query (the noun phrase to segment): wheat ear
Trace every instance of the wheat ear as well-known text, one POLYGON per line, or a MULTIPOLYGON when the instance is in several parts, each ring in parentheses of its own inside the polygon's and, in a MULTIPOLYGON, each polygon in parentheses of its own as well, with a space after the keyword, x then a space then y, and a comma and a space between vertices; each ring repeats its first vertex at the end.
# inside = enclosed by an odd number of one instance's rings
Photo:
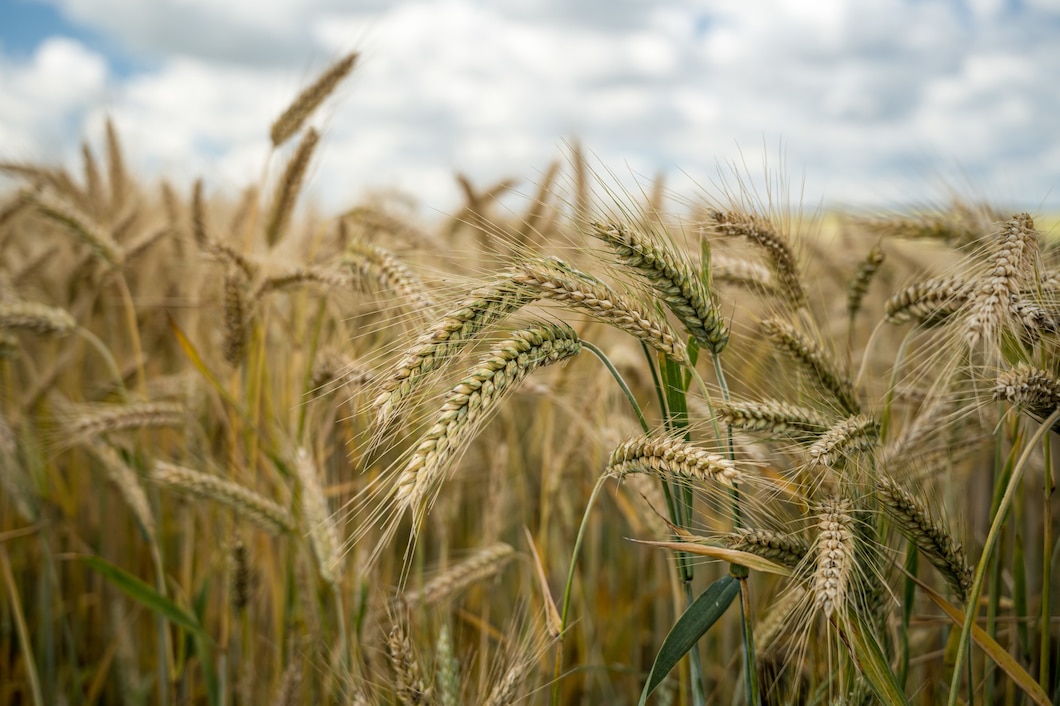
POLYGON ((305 88, 271 126, 270 135, 273 146, 278 147, 299 130, 305 121, 351 71, 358 57, 358 53, 351 53, 336 62, 320 75, 312 84, 305 88))
POLYGON ((309 534, 313 550, 318 562, 321 577, 332 586, 336 586, 340 578, 342 554, 337 529, 333 517, 328 508, 327 502, 316 465, 306 449, 298 449, 295 460, 294 469, 301 491, 301 505, 304 525, 309 534))
POLYGON ((179 428, 185 423, 185 410, 182 404, 170 402, 140 402, 79 410, 65 427, 72 437, 80 439, 88 439, 109 433, 150 428, 179 428))
POLYGON ((593 223, 593 234, 611 246, 621 262, 639 274, 659 293, 666 304, 695 339, 715 354, 720 354, 728 342, 728 329, 712 294, 692 267, 675 252, 645 235, 620 225, 593 223))
POLYGON ((838 366, 832 357, 815 341, 798 331, 791 325, 777 318, 772 318, 763 322, 763 328, 780 350, 811 373, 825 390, 831 394, 848 414, 857 414, 860 409, 851 381, 840 373, 838 366))
POLYGON ((823 502, 818 510, 817 525, 818 532, 815 545, 816 569, 812 579, 812 591, 816 607, 823 611, 826 618, 830 618, 836 610, 842 611, 846 602, 848 589, 855 559, 855 543, 850 501, 843 498, 829 498, 823 502))
POLYGON ((626 332, 680 364, 688 362, 684 344, 678 339, 667 322, 633 300, 614 291, 604 283, 589 275, 574 269, 562 261, 545 259, 525 262, 515 266, 512 281, 536 292, 543 298, 563 304, 573 309, 585 312, 597 320, 626 332))
POLYGON ((37 196, 35 200, 37 208, 42 215, 59 224, 87 245, 95 254, 114 267, 120 266, 124 260, 124 254, 120 246, 106 230, 72 205, 52 197, 37 196))
POLYGON ((1022 363, 1015 368, 1003 372, 998 376, 994 391, 994 399, 1004 400, 1040 419, 1048 418, 1060 405, 1060 379, 1047 371, 1022 363))
POLYGON ((482 548, 474 554, 443 572, 423 585, 422 589, 406 592, 402 598, 407 605, 432 605, 446 600, 462 591, 466 588, 499 573, 509 561, 515 557, 515 551, 509 544, 497 543, 482 548))
POLYGON ((432 690, 425 680, 420 666, 405 631, 399 624, 395 623, 388 636, 387 651, 395 678, 395 693, 400 702, 406 706, 414 706, 430 703, 432 690))
POLYGON ((271 208, 265 227, 266 241, 269 247, 274 247, 284 234, 296 201, 300 192, 309 163, 319 141, 319 133, 311 127, 306 133, 287 165, 273 197, 271 208))
POLYGON ((711 215, 717 231, 724 235, 744 238, 766 251, 776 276, 776 280, 784 289, 790 302, 796 309, 806 306, 807 299, 791 248, 787 240, 765 219, 751 215, 729 212, 712 211, 711 215))
POLYGON ((858 450, 870 449, 879 437, 880 426, 878 422, 868 415, 856 414, 831 427, 808 448, 808 455, 812 466, 833 466, 846 456, 858 450))
POLYGON ((673 438, 638 437, 621 444, 612 452, 608 467, 608 473, 618 478, 630 473, 649 473, 657 475, 708 481, 732 487, 743 478, 733 461, 721 455, 696 447, 673 438))
POLYGON ((575 332, 568 325, 543 322, 524 329, 512 332, 494 347, 448 394, 434 424, 423 437, 396 482, 395 496, 400 511, 411 507, 420 519, 425 511, 424 504, 438 488, 450 464, 466 445, 481 429, 493 408, 527 376, 537 368, 570 358, 580 351, 581 345, 575 332))
POLYGON ((727 401, 715 403, 717 412, 729 425, 736 429, 763 432, 788 436, 801 436, 809 434, 820 434, 829 427, 830 423, 825 416, 811 408, 793 405, 784 401, 771 399, 754 402, 727 401))
POLYGON ((854 317, 860 311, 864 298, 873 279, 885 259, 885 253, 878 242, 863 260, 859 263, 854 275, 848 283, 847 290, 847 309, 850 316, 854 317))
POLYGON ((748 552, 779 563, 793 569, 797 567, 809 552, 809 548, 806 543, 796 536, 779 534, 770 530, 741 528, 734 533, 725 537, 724 541, 726 546, 731 549, 748 552))
POLYGON ((887 323, 898 324, 915 319, 919 325, 932 326, 945 322, 959 311, 967 303, 973 288, 969 283, 962 279, 954 277, 941 277, 914 284, 895 294, 886 302, 885 311, 887 323))
POLYGON ((162 461, 157 461, 151 471, 150 478, 157 484, 187 494, 212 500, 227 507, 271 533, 280 534, 292 532, 294 528, 289 513, 276 503, 236 483, 211 475, 162 461))
POLYGON ((966 324, 966 340, 971 347, 983 340, 992 340, 1004 317, 1009 312, 1011 300, 1019 297, 1021 288, 1032 276, 1039 249, 1039 236, 1029 215, 1023 212, 1014 216, 1002 226, 996 245, 996 250, 989 259, 987 273, 976 284, 968 302, 969 314, 966 324))
POLYGON ((533 296, 511 282, 510 277, 505 276, 472 291, 470 295, 426 330, 403 355, 395 367, 384 378, 383 391, 376 396, 373 406, 381 426, 390 422, 397 414, 402 405, 424 381, 428 374, 441 367, 482 331, 501 320, 533 300, 533 296))
POLYGON ((61 337, 66 335, 76 328, 77 324, 73 317, 64 310, 35 302, 19 301, 0 302, 0 329, 7 330, 25 330, 40 335, 61 337))
POLYGON ((899 485, 897 481, 888 475, 880 473, 875 482, 877 496, 904 536, 917 546, 918 550, 938 569, 957 594, 959 599, 964 602, 972 585, 973 571, 967 564, 964 549, 945 528, 943 524, 934 518, 924 504, 899 485))
POLYGON ((347 245, 341 263, 349 268, 359 280, 373 280, 385 291, 395 294, 413 310, 425 315, 434 310, 436 304, 419 278, 398 258, 386 249, 376 246, 359 239, 354 239, 347 245))

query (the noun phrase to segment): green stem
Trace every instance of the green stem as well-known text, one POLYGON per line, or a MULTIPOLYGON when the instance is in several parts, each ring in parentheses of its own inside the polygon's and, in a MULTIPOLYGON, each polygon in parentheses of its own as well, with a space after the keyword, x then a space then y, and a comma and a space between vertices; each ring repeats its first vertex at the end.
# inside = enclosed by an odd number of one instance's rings
POLYGON ((1047 435, 1043 438, 1044 470, 1043 520, 1043 546, 1042 550, 1043 562, 1042 585, 1040 593, 1041 601, 1039 660, 1039 682, 1043 690, 1048 690, 1050 674, 1050 663, 1051 612, 1050 595, 1051 591, 1052 517, 1051 497, 1055 489, 1051 451, 1051 437, 1047 435))
POLYGON ((1049 432, 1052 425, 1060 419, 1060 409, 1056 409, 1041 425, 1027 445, 1013 471, 994 517, 977 566, 973 585, 968 597, 966 613, 954 665, 947 706, 956 706, 959 696, 959 687, 966 654, 976 616, 978 605, 990 560, 1005 519, 1030 458, 1033 454, 1037 445, 1049 432))
POLYGON ((600 477, 594 487, 584 512, 572 553, 564 593, 560 624, 560 637, 558 644, 552 694, 552 706, 557 706, 559 702, 559 684, 562 666, 563 638, 566 628, 578 555, 588 526, 589 516, 599 494, 608 478, 606 474, 600 477))
POLYGON ((650 432, 650 428, 646 419, 637 401, 629 387, 613 364, 602 350, 594 344, 586 340, 582 340, 580 345, 592 353, 601 361, 611 374, 630 403, 646 435, 650 432))

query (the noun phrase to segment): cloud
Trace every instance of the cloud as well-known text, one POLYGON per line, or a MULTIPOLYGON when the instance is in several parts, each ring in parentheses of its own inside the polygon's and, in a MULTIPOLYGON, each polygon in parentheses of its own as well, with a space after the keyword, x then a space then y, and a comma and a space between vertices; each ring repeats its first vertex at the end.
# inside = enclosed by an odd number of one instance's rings
POLYGON ((953 165, 997 198, 1060 206, 1060 163, 1056 158, 1060 96, 1048 88, 1060 72, 1059 15, 1041 3, 964 5, 950 0, 867 0, 859 2, 785 0, 651 3, 634 0, 583 3, 458 0, 358 3, 356 12, 337 0, 254 1, 161 0, 150 7, 128 0, 55 0, 67 15, 157 59, 151 69, 118 78, 100 57, 71 42, 42 45, 28 65, 0 57, 0 88, 19 85, 0 101, 0 137, 36 151, 58 141, 72 151, 85 128, 98 135, 104 107, 113 113, 137 165, 188 180, 200 174, 222 189, 258 179, 268 159, 268 124, 318 69, 347 51, 360 49, 363 57, 348 83, 316 118, 325 135, 309 188, 330 208, 340 208, 366 189, 391 186, 413 191, 430 208, 453 211, 458 205, 453 172, 466 172, 477 183, 537 173, 563 149, 564 140, 578 138, 600 159, 600 170, 680 173, 707 183, 719 164, 784 160, 795 182, 805 176, 808 201, 876 203, 941 195, 941 183, 925 189, 924 182, 953 165), (62 76, 47 62, 73 64, 87 74, 67 96, 39 75, 62 76))

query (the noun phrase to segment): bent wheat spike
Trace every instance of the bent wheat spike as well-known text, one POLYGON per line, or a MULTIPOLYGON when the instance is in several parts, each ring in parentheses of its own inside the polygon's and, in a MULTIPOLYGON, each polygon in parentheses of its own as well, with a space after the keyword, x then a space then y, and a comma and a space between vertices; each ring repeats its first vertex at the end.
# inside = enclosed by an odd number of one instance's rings
POLYGON ((332 65, 312 84, 304 89, 292 103, 271 126, 270 135, 273 146, 278 147, 302 127, 305 121, 351 71, 358 57, 358 53, 351 53, 332 65))
POLYGON ((878 242, 858 265, 856 272, 848 284, 847 291, 847 309, 852 318, 860 311, 862 302, 875 275, 884 261, 885 255, 878 242))
POLYGON ((301 504, 304 528, 309 534, 313 551, 317 559, 321 577, 330 585, 334 586, 339 582, 342 555, 336 526, 328 507, 327 502, 316 465, 306 449, 298 449, 294 465, 294 469, 301 491, 301 504))
POLYGON ((727 327, 714 299, 696 272, 674 252, 644 235, 620 225, 593 223, 593 234, 611 246, 623 264, 633 269, 651 284, 693 337, 715 354, 720 354, 727 344, 729 335, 727 327))
POLYGON ((36 199, 36 205, 41 214, 61 225, 76 237, 88 245, 90 249, 110 265, 117 267, 123 263, 124 255, 120 246, 103 228, 72 206, 55 198, 39 196, 36 199))
POLYGON ((342 264, 350 268, 357 277, 363 280, 374 280, 385 291, 398 295, 414 310, 426 315, 435 308, 435 303, 418 277, 392 253, 383 248, 371 244, 359 239, 354 239, 347 247, 342 259, 342 264))
POLYGON ((451 463, 478 432, 494 407, 526 377, 537 368, 570 358, 580 352, 581 344, 572 328, 564 324, 541 323, 515 332, 492 348, 485 358, 459 383, 451 390, 431 429, 426 433, 397 480, 395 496, 399 509, 412 508, 420 520, 426 509, 425 504, 441 483, 451 463))
POLYGON ((629 298, 614 291, 604 283, 589 275, 576 270, 560 260, 534 260, 516 265, 512 281, 538 293, 542 298, 559 302, 573 309, 583 311, 598 320, 628 333, 680 364, 687 363, 685 347, 676 336, 667 322, 629 298))
POLYGON ((422 334, 385 379, 382 391, 372 403, 382 427, 396 416, 403 401, 409 398, 429 373, 441 367, 471 340, 488 327, 500 321, 533 300, 534 296, 511 282, 510 276, 503 276, 491 283, 477 289, 422 334))
POLYGON ((937 569, 954 589, 959 599, 964 602, 972 585, 973 571, 967 564, 963 547, 952 536, 939 521, 933 518, 926 506, 898 484, 896 480, 882 473, 876 480, 876 491, 885 508, 900 530, 937 569))
POLYGON ((912 320, 923 326, 931 326, 943 323, 961 310, 969 300, 973 287, 964 280, 954 277, 933 278, 912 285, 892 296, 885 305, 886 319, 888 323, 897 324, 912 320))
POLYGON ((843 458, 854 451, 868 449, 875 443, 879 435, 880 425, 876 420, 866 415, 858 414, 850 417, 832 427, 813 444, 808 451, 811 465, 833 466, 843 458))
POLYGON ((835 361, 817 343, 798 331, 792 326, 779 319, 774 318, 763 321, 763 328, 781 350, 811 373, 826 391, 830 392, 848 414, 857 414, 860 410, 852 384, 845 376, 841 374, 835 361))
POLYGON ((150 476, 155 483, 183 493, 215 501, 229 508, 271 533, 280 534, 292 532, 294 527, 293 523, 288 512, 276 503, 236 483, 211 475, 162 461, 157 461, 151 471, 150 476))
POLYGON ((432 605, 448 599, 468 587, 497 574, 515 555, 515 551, 509 544, 498 543, 487 546, 424 584, 423 589, 406 592, 403 597, 404 604, 411 606, 419 604, 432 605))
POLYGON ((62 337, 66 335, 77 327, 76 322, 70 314, 64 310, 48 306, 35 302, 27 302, 10 301, 0 303, 0 329, 9 330, 25 330, 41 335, 62 337))
POLYGON ((711 214, 719 233, 733 237, 743 237, 766 251, 776 275, 776 279, 785 289, 789 300, 795 309, 806 306, 807 300, 791 249, 786 239, 767 221, 759 217, 731 212, 727 213, 715 211, 711 214))
POLYGON ((830 426, 830 422, 821 414, 814 409, 793 405, 783 401, 770 399, 757 402, 739 402, 731 401, 715 403, 718 414, 733 428, 748 431, 759 431, 790 436, 801 436, 809 434, 820 434, 830 426))
POLYGON ((732 460, 673 438, 639 437, 623 443, 612 452, 607 472, 618 478, 630 473, 647 473, 714 482, 727 486, 733 486, 741 480, 742 475, 732 460))

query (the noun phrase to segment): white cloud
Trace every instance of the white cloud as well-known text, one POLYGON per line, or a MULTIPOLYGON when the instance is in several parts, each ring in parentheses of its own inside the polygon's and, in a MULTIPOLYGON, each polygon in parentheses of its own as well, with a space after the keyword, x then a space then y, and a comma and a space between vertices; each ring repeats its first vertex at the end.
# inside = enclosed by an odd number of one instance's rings
MULTIPOLYGON (((229 188, 258 179, 268 155, 267 127, 289 99, 328 62, 351 49, 363 50, 362 59, 348 83, 316 119, 326 132, 310 186, 334 209, 368 188, 396 186, 415 192, 430 208, 456 209, 453 171, 462 170, 480 184, 505 176, 530 176, 558 154, 565 139, 580 138, 608 170, 653 174, 660 169, 710 180, 717 164, 745 159, 753 170, 780 142, 793 175, 807 175, 807 198, 855 201, 901 198, 900 183, 938 165, 958 164, 976 181, 1002 183, 1002 196, 1060 205, 1060 165, 1057 144, 1060 97, 1048 88, 1060 72, 1059 19, 1027 2, 1020 12, 985 1, 965 11, 951 0, 867 0, 860 2, 782 0, 654 3, 641 0, 584 3, 459 0, 357 3, 355 11, 338 0, 209 2, 205 0, 54 0, 72 17, 158 59, 157 68, 125 78, 108 76, 104 59, 67 40, 42 45, 29 65, 0 59, 0 145, 23 144, 35 152, 60 141, 70 153, 86 125, 97 135, 104 107, 113 112, 137 165, 184 180, 200 175, 229 188), (75 89, 59 82, 65 71, 80 71, 75 89)), ((921 178, 910 199, 925 198, 921 178)))

